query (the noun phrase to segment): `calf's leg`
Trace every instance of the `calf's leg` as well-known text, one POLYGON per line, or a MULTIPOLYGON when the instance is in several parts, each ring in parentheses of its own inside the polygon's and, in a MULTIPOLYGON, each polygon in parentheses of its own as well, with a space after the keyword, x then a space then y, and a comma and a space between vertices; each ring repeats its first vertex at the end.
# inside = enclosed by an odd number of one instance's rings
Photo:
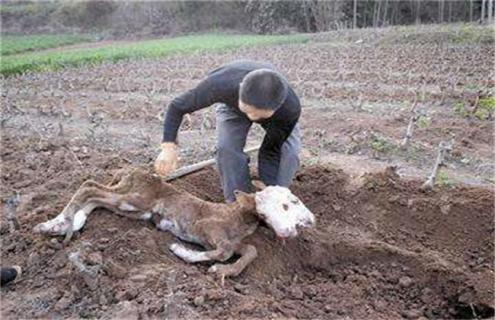
POLYGON ((235 263, 229 264, 216 264, 210 267, 208 271, 210 272, 217 273, 222 279, 225 277, 233 277, 239 275, 257 256, 257 252, 256 248, 252 245, 240 244, 234 252, 241 256, 235 263))
POLYGON ((178 243, 173 243, 169 248, 174 254, 183 260, 187 262, 192 263, 208 261, 216 260, 217 261, 225 261, 233 255, 234 251, 232 245, 225 243, 219 245, 216 249, 208 251, 200 251, 189 249, 178 243))
POLYGON ((111 192, 104 191, 96 187, 85 187, 78 190, 69 203, 57 217, 46 222, 38 224, 34 229, 35 232, 45 233, 53 235, 66 235, 64 242, 69 241, 73 232, 81 229, 85 224, 87 216, 97 207, 104 207, 114 212, 127 211, 139 211, 139 209, 127 203, 126 195, 122 195, 111 192))

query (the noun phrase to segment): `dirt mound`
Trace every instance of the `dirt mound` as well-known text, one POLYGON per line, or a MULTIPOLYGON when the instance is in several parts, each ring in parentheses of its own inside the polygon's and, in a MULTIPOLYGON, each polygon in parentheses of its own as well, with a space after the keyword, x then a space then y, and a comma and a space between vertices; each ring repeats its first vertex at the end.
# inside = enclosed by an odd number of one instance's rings
MULTIPOLYGON (((420 191, 420 181, 404 181, 392 169, 366 176, 362 186, 351 186, 343 171, 315 166, 303 169, 296 178, 292 189, 317 216, 317 229, 302 231, 299 237, 281 243, 268 228, 260 227, 247 241, 257 246, 259 257, 239 277, 227 280, 223 288, 207 271, 208 264, 188 265, 168 252, 167 246, 177 239, 166 233, 157 231, 149 223, 132 221, 99 209, 92 215, 84 228, 67 247, 62 248, 58 239, 40 237, 31 233, 32 226, 53 216, 43 212, 21 218, 22 228, 17 234, 8 234, 7 229, 2 227, 2 254, 4 262, 21 264, 25 270, 23 278, 17 283, 2 289, 2 314, 3 318, 69 316, 115 318, 124 316, 128 318, 166 317, 175 318, 205 317, 210 318, 256 318, 279 317, 316 318, 330 317, 373 318, 486 318, 494 315, 493 293, 494 273, 493 221, 494 195, 492 190, 470 187, 441 188, 427 193, 420 191), (69 256, 74 253, 90 268, 87 274, 79 272, 69 261, 69 256)), ((178 180, 175 184, 205 199, 213 201, 223 201, 216 171, 208 169, 178 180)), ((47 201, 34 201, 40 207, 47 201)))

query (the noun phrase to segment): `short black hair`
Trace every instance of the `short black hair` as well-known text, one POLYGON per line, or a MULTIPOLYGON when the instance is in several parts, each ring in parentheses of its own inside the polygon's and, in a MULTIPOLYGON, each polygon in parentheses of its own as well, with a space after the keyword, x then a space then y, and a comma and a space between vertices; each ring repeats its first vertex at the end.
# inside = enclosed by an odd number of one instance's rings
POLYGON ((242 102, 260 109, 275 110, 279 108, 286 98, 288 90, 288 85, 286 80, 277 72, 269 69, 258 69, 248 73, 244 78, 240 86, 240 91, 239 95, 242 102))

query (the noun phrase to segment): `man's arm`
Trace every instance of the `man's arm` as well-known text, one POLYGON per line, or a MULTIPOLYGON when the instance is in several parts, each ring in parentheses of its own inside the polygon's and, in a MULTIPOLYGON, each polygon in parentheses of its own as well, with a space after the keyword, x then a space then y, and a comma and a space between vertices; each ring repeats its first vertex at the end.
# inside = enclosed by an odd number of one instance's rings
POLYGON ((260 148, 259 157, 259 165, 264 167, 266 183, 272 185, 276 184, 278 172, 281 168, 279 168, 281 155, 281 150, 282 146, 292 132, 299 118, 299 115, 297 118, 287 123, 279 124, 275 122, 270 124, 270 126, 265 127, 266 133, 265 137, 260 148))
POLYGON ((179 152, 177 144, 177 134, 184 115, 209 106, 216 102, 220 99, 220 92, 216 90, 215 80, 210 77, 200 82, 196 88, 192 89, 177 97, 169 104, 167 113, 165 118, 164 125, 163 135, 160 153, 155 161, 155 172, 161 175, 166 175, 177 168, 179 152))
POLYGON ((171 142, 175 143, 177 139, 177 134, 185 114, 210 106, 216 102, 218 102, 218 93, 215 87, 214 82, 210 77, 200 82, 198 86, 178 96, 169 104, 164 123, 163 137, 162 142, 171 142))

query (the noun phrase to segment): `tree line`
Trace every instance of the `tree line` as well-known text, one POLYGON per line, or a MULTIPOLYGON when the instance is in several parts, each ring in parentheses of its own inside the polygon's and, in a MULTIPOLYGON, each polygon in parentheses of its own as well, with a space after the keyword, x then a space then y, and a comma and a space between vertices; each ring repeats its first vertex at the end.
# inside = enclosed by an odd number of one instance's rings
POLYGON ((202 1, 115 1, 108 0, 70 1, 53 0, 49 1, 4 1, 0 5, 3 33, 62 32, 66 31, 103 32, 114 36, 175 34, 216 30, 234 30, 243 32, 270 33, 305 32, 318 32, 344 28, 384 27, 394 25, 463 22, 493 22, 493 0, 333 0, 288 0, 202 1))

